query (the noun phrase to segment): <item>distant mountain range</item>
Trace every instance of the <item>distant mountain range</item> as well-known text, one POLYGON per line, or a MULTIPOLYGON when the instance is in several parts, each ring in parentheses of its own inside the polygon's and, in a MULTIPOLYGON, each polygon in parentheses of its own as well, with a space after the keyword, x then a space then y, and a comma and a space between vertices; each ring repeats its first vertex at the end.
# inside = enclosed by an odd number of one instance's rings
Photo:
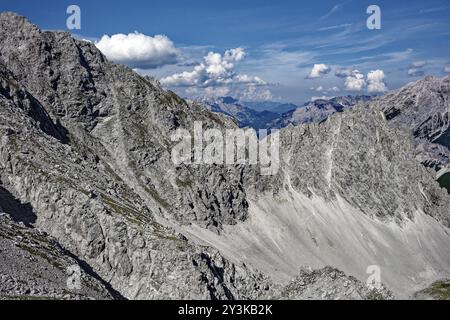
POLYGON ((250 103, 246 102, 242 102, 232 97, 217 97, 219 98, 207 99, 209 98, 198 99, 198 102, 211 111, 224 114, 231 117, 238 122, 240 127, 251 127, 255 129, 260 129, 267 128, 267 125, 280 117, 280 112, 270 111, 264 109, 276 110, 278 105, 284 110, 288 105, 296 109, 296 106, 292 104, 278 104, 271 102, 263 102, 260 104, 254 102, 250 103))
POLYGON ((363 95, 359 96, 347 96, 335 97, 331 99, 319 99, 307 102, 302 106, 298 107, 283 114, 270 123, 267 124, 268 127, 275 128, 280 128, 285 127, 291 124, 296 125, 307 123, 317 123, 324 120, 334 113, 341 112, 346 109, 356 105, 356 104, 366 102, 373 98, 370 96, 363 95))
POLYGON ((295 109, 299 107, 298 106, 292 103, 288 103, 269 101, 246 101, 242 102, 242 104, 247 107, 256 111, 262 112, 265 111, 269 111, 275 113, 281 114, 295 109))
POLYGON ((337 112, 341 112, 345 109, 353 106, 361 102, 367 102, 373 98, 370 96, 363 95, 361 96, 349 96, 335 97, 331 99, 319 99, 308 102, 301 106, 290 103, 283 103, 270 101, 256 102, 249 102, 241 101, 231 97, 222 97, 211 99, 204 98, 198 101, 205 106, 211 111, 221 113, 229 116, 236 120, 241 127, 251 127, 255 129, 268 128, 280 128, 288 126, 289 124, 296 125, 306 123, 320 122, 324 120, 329 116, 337 112))

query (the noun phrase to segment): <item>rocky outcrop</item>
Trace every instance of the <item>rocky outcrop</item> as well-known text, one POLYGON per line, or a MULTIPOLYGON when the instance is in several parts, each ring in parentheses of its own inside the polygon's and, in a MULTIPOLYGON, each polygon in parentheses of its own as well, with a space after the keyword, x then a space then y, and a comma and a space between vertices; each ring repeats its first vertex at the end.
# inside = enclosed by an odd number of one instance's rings
POLYGON ((450 300, 450 282, 449 278, 444 280, 438 281, 430 285, 429 287, 422 290, 418 292, 414 295, 414 298, 420 300, 450 300))
POLYGON ((9 219, 3 211, 0 216, 0 299, 106 299, 121 298, 120 294, 111 289, 107 284, 98 279, 97 275, 90 270, 85 269, 82 262, 74 258, 59 245, 56 240, 39 230, 27 228, 22 224, 16 223, 9 219), (74 275, 69 272, 79 272, 74 275))
MULTIPOLYGON (((171 92, 165 92, 144 78, 125 67, 108 62, 93 44, 73 39, 67 32, 43 32, 22 17, 8 13, 3 13, 0 22, 1 61, 8 69, 7 74, 14 74, 15 80, 40 103, 40 112, 52 118, 54 123, 66 130, 65 138, 72 147, 78 143, 93 148, 99 157, 122 175, 144 199, 162 215, 171 215, 182 222, 194 221, 219 230, 222 223, 232 223, 245 217, 245 195, 234 190, 242 189, 236 179, 240 174, 239 169, 233 170, 224 169, 214 174, 200 168, 191 172, 188 168, 174 167, 170 157, 171 143, 170 134, 179 127, 191 128, 194 121, 202 121, 205 127, 215 127, 234 126, 233 122, 218 115, 214 115, 198 106, 188 104, 171 92), (188 176, 192 190, 177 190, 166 176, 171 172, 181 176, 188 176), (165 195, 177 193, 176 198, 165 195), (212 188, 204 188, 209 183, 212 188)), ((6 91, 15 95, 13 81, 4 80, 6 91)), ((35 119, 42 125, 48 125, 46 119, 35 119)), ((46 131, 57 132, 51 128, 46 131)))
POLYGON ((368 277, 367 268, 372 265, 379 266, 383 282, 398 298, 407 298, 432 282, 450 276, 450 250, 448 246, 450 219, 450 199, 446 190, 441 188, 430 171, 415 160, 409 132, 391 127, 384 115, 374 104, 364 104, 331 116, 324 122, 289 127, 280 131, 280 170, 274 176, 260 176, 258 169, 246 168, 245 184, 249 207, 248 219, 234 226, 227 226, 222 234, 217 235, 195 226, 186 227, 182 232, 190 238, 198 238, 217 248, 233 261, 244 261, 248 265, 254 265, 277 282, 285 283, 297 275, 299 266, 309 266, 314 269, 332 266, 364 282, 368 277))
POLYGON ((42 133, 24 113, 13 105, 1 100, 0 117, 2 139, 0 149, 3 187, 7 190, 21 203, 28 203, 36 215, 35 227, 56 237, 61 245, 75 255, 84 259, 101 277, 127 298, 190 298, 194 299, 221 298, 246 298, 245 287, 238 279, 244 279, 249 289, 248 296, 253 298, 264 292, 255 290, 255 286, 265 282, 255 272, 245 267, 233 265, 222 258, 216 251, 192 245, 181 235, 159 224, 144 202, 99 156, 86 146, 80 147, 60 143, 52 137, 42 133))
POLYGON ((336 194, 370 216, 385 220, 393 219, 397 221, 414 218, 414 212, 420 210, 441 221, 445 226, 450 226, 450 217, 449 213, 450 199, 445 191, 440 188, 428 171, 417 163, 412 155, 413 151, 408 134, 399 129, 391 128, 376 105, 367 104, 355 107, 347 112, 329 118, 326 122, 287 128, 281 132, 281 162, 279 174, 268 178, 265 183, 254 183, 253 185, 271 189, 276 191, 285 189, 288 184, 307 196, 317 195, 330 201, 336 194))
POLYGON ((397 90, 389 93, 384 96, 377 99, 376 104, 385 114, 388 121, 394 126, 403 128, 409 131, 414 138, 414 142, 418 160, 422 162, 425 166, 435 169, 437 171, 448 168, 450 153, 450 117, 450 77, 441 79, 428 76, 397 90))
POLYGON ((343 272, 328 266, 319 270, 301 270, 299 274, 282 290, 281 295, 282 299, 297 300, 308 300, 312 299, 333 300, 389 300, 394 298, 392 293, 384 287, 376 288, 371 288, 355 278, 347 276, 343 272))
POLYGON ((360 103, 365 103, 373 98, 369 96, 340 96, 329 99, 319 99, 307 102, 302 106, 286 112, 279 117, 268 123, 267 127, 276 128, 282 128, 293 124, 294 126, 309 123, 319 123, 327 119, 331 115, 335 113, 343 112, 343 110, 350 108, 360 103))
POLYGON ((191 244, 181 235, 155 221, 166 218, 181 224, 194 222, 217 232, 226 223, 232 224, 246 216, 246 201, 238 168, 200 168, 175 167, 170 158, 170 132, 181 126, 189 128, 192 120, 197 119, 208 126, 232 126, 233 122, 211 113, 196 105, 189 105, 172 93, 163 91, 150 81, 123 67, 108 62, 92 44, 72 39, 68 33, 43 32, 24 18, 11 13, 1 13, 0 18, 0 60, 1 64, 0 97, 0 161, 2 186, 20 203, 28 203, 36 217, 32 225, 56 238, 64 248, 86 261, 102 278, 127 298, 254 298, 266 292, 256 288, 265 286, 259 274, 246 267, 232 264, 223 259, 216 251, 191 244))

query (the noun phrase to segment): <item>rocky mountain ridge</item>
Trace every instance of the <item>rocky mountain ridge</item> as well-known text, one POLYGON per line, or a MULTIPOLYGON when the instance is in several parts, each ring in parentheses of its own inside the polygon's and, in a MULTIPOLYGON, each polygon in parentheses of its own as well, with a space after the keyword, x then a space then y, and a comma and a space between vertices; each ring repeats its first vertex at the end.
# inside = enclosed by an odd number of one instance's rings
POLYGON ((450 102, 449 98, 450 88, 450 77, 441 79, 428 76, 397 90, 389 93, 377 99, 376 104, 385 114, 387 120, 395 126, 404 128, 409 131, 413 137, 418 159, 426 166, 439 171, 443 169, 447 171, 449 166, 450 148, 450 102))
POLYGON ((294 109, 296 109, 298 106, 295 104, 287 102, 282 102, 272 101, 268 100, 270 101, 242 101, 242 104, 247 107, 260 112, 265 111, 269 111, 275 113, 282 114, 294 109))
POLYGON ((265 110, 263 111, 257 111, 244 105, 238 100, 231 97, 220 97, 213 99, 210 98, 199 100, 198 103, 205 106, 210 111, 227 115, 236 121, 240 127, 248 127, 256 129, 264 129, 268 128, 268 124, 272 122, 274 119, 278 118, 279 114, 274 112, 265 110))
POLYGON ((297 125, 314 122, 316 123, 321 122, 328 118, 331 115, 352 107, 360 103, 367 102, 373 98, 370 96, 340 96, 329 99, 318 99, 305 103, 304 105, 284 113, 278 118, 267 124, 268 127, 281 128, 290 125, 297 125))
POLYGON ((205 168, 175 168, 170 158, 170 131, 183 124, 189 127, 191 119, 197 119, 211 126, 234 126, 230 120, 210 113, 199 106, 189 105, 172 93, 163 91, 144 78, 125 67, 109 63, 92 44, 74 39, 67 33, 42 31, 22 17, 11 13, 2 13, 0 17, 0 57, 2 70, 0 104, 0 128, 2 135, 0 151, 1 180, 4 188, 22 203, 29 203, 36 215, 35 227, 55 237, 65 249, 82 258, 107 282, 127 298, 255 298, 266 292, 257 288, 265 285, 259 274, 245 267, 232 265, 213 250, 192 245, 181 235, 157 222, 157 218, 168 218, 181 224, 198 219, 198 223, 218 231, 223 223, 231 223, 246 216, 246 204, 240 188, 232 186, 239 181, 238 171, 224 167, 222 172, 205 168), (197 174, 203 177, 197 184, 194 179, 197 174), (249 289, 249 297, 244 293, 246 285, 249 289), (240 287, 235 292, 232 282, 240 287), (223 281, 229 281, 230 288, 223 281))

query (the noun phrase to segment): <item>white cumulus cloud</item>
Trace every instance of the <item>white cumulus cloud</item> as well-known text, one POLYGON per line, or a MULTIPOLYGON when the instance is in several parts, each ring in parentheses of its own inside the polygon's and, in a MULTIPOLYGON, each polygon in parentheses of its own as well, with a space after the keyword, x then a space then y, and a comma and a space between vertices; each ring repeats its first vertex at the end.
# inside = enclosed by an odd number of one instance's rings
POLYGON ((247 84, 258 85, 263 85, 267 84, 265 81, 260 78, 256 76, 251 76, 244 74, 239 74, 237 75, 236 75, 235 79, 237 83, 247 84))
POLYGON ((111 36, 105 35, 95 44, 100 51, 109 59, 115 62, 125 64, 133 68, 149 69, 164 66, 162 65, 174 64, 178 62, 180 57, 180 52, 169 38, 163 35, 156 35, 153 37, 137 32, 128 34, 116 34, 111 36))
POLYGON ((345 82, 345 89, 349 91, 362 91, 366 86, 366 82, 364 76, 360 71, 356 70, 352 70, 350 74, 346 77, 345 82))
MULTIPOLYGON (((370 71, 366 76, 358 70, 347 67, 339 67, 335 69, 335 75, 336 77, 345 79, 344 85, 344 89, 348 91, 364 91, 366 88, 368 93, 378 93, 387 91, 388 89, 385 81, 386 77, 384 71, 379 69, 370 71)), ((334 87, 327 90, 337 92, 341 90, 337 87, 334 87)))
POLYGON ((324 88, 322 86, 318 86, 320 87, 315 88, 315 91, 324 91, 324 88))
POLYGON ((244 74, 238 74, 234 71, 235 67, 234 63, 242 60, 245 56, 245 51, 241 48, 237 48, 235 49, 228 50, 222 55, 219 53, 210 52, 203 58, 203 62, 196 66, 190 71, 186 71, 163 78, 160 80, 163 85, 170 86, 199 86, 201 87, 216 86, 231 84, 245 84, 264 85, 267 83, 258 77, 244 74))
POLYGON ((230 88, 226 87, 211 87, 203 88, 191 87, 186 89, 186 94, 193 96, 200 96, 205 98, 209 98, 225 96, 226 96, 232 93, 231 92, 230 88))
POLYGON ((351 75, 353 70, 351 68, 347 68, 341 67, 335 70, 335 76, 336 76, 340 78, 345 78, 351 75))
POLYGON ((214 52, 210 52, 203 57, 203 61, 190 70, 176 73, 160 79, 161 84, 168 87, 176 87, 191 96, 203 96, 207 97, 218 96, 229 94, 237 98, 241 97, 247 100, 267 100, 271 98, 272 94, 268 88, 268 84, 261 77, 236 72, 235 63, 243 60, 246 56, 246 51, 242 48, 234 48, 226 51, 222 54, 214 52))
POLYGON ((244 59, 246 55, 244 49, 240 48, 234 48, 236 49, 231 49, 226 51, 224 55, 224 59, 232 61, 240 61, 244 59))
POLYGON ((444 69, 445 74, 446 73, 450 73, 450 66, 445 66, 444 69))
POLYGON ((314 65, 307 77, 309 79, 319 78, 328 73, 331 71, 331 68, 324 64, 314 64, 314 65))
POLYGON ((368 87, 367 85, 368 92, 373 93, 379 93, 387 91, 387 87, 385 81, 385 75, 383 70, 378 69, 376 70, 370 71, 367 75, 367 79, 368 87))

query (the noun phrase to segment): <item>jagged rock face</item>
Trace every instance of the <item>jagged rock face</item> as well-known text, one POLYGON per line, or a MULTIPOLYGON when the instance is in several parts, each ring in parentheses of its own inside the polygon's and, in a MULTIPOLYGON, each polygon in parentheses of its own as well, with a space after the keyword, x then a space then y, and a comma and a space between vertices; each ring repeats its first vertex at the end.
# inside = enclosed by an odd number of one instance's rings
POLYGON ((365 284, 353 277, 346 276, 343 272, 328 266, 319 270, 301 270, 299 274, 285 287, 281 290, 281 298, 286 299, 306 300, 319 298, 323 300, 390 300, 394 298, 393 293, 383 287, 379 289, 374 288, 370 288, 365 284))
MULTIPOLYGON (((243 261, 248 265, 254 265, 277 281, 283 283, 288 282, 297 275, 299 266, 309 266, 316 270, 331 265, 362 281, 367 279, 367 266, 378 265, 382 275, 382 282, 399 298, 407 298, 436 280, 450 276, 450 250, 448 246, 450 219, 450 198, 445 190, 439 187, 432 174, 414 158, 410 135, 407 131, 391 127, 377 106, 369 103, 329 116, 325 122, 288 127, 280 130, 280 170, 274 176, 260 176, 257 168, 246 168, 245 185, 249 206, 249 214, 247 220, 235 226, 227 226, 222 234, 218 235, 195 226, 184 227, 182 232, 189 238, 198 238, 216 247, 233 261, 243 261)), ((303 299, 309 295, 299 294, 303 299)))
POLYGON ((255 176, 261 180, 248 184, 256 187, 257 192, 273 191, 278 192, 292 186, 306 196, 317 195, 325 199, 332 200, 337 194, 370 216, 388 220, 392 218, 398 221, 413 218, 414 211, 421 210, 450 227, 449 207, 450 201, 446 192, 440 188, 428 171, 417 163, 412 155, 413 152, 408 134, 398 129, 391 129, 380 111, 373 105, 360 105, 347 112, 329 117, 327 121, 317 124, 310 124, 294 127, 289 127, 281 131, 281 159, 280 170, 276 176, 262 177, 255 176))
MULTIPOLYGON (((222 223, 230 224, 246 217, 245 195, 241 192, 240 169, 218 168, 212 172, 208 169, 199 168, 193 169, 173 166, 170 155, 172 144, 169 137, 176 128, 191 128, 194 121, 202 121, 205 127, 222 127, 234 125, 232 121, 210 113, 195 104, 189 105, 174 94, 162 90, 125 67, 109 63, 92 44, 74 39, 66 32, 42 32, 23 18, 12 14, 4 13, 0 22, 1 60, 16 78, 4 81, 19 82, 38 102, 42 114, 47 113, 53 120, 55 129, 48 128, 50 134, 71 145, 80 144, 94 146, 98 143, 103 149, 104 155, 98 155, 131 184, 156 212, 164 216, 172 216, 185 223, 193 222, 219 229, 222 223), (172 181, 174 176, 190 178, 177 184, 172 181), (190 188, 177 188, 187 184, 190 188), (64 134, 64 127, 69 133, 64 134)), ((48 119, 39 119, 34 119, 47 126, 48 119)), ((5 82, 5 90, 13 90, 9 84, 5 82)))
POLYGON ((366 268, 373 264, 381 266, 383 283, 399 297, 406 298, 422 287, 436 280, 450 276, 450 250, 448 246, 450 219, 450 198, 445 190, 440 188, 433 175, 414 158, 409 132, 389 126, 382 112, 375 105, 368 104, 357 106, 344 112, 333 115, 323 122, 291 127, 280 130, 280 171, 274 176, 261 176, 249 169, 245 176, 245 184, 249 205, 249 218, 236 226, 226 228, 221 236, 194 227, 186 229, 185 233, 202 239, 220 249, 225 255, 235 259, 245 257, 246 264, 258 266, 262 271, 278 281, 286 281, 296 276, 299 264, 308 265, 315 269, 331 265, 361 280, 367 279, 366 268))
POLYGON ((408 85, 396 91, 389 93, 384 96, 379 98, 376 103, 386 115, 387 120, 391 122, 394 126, 402 127, 410 131, 414 138, 417 152, 417 157, 423 164, 436 170, 440 170, 448 166, 450 154, 450 82, 450 77, 440 79, 429 76, 428 77, 408 85))
POLYGON ((445 279, 447 280, 438 281, 434 283, 427 288, 418 292, 414 295, 414 298, 420 300, 450 300, 450 279, 445 279))
MULTIPOLYGON (((80 262, 69 256, 59 245, 56 240, 35 229, 27 228, 23 225, 15 223, 2 213, 0 219, 0 300, 13 298, 26 299, 32 299, 36 298, 45 299, 112 299, 121 297, 110 292, 108 287, 92 275, 87 273, 80 264, 80 262), (74 283, 67 284, 68 279, 67 269, 76 266, 80 272, 74 283), (74 286, 81 285, 79 290, 74 286)), ((2 202, 6 199, 1 196, 2 202)))
MULTIPOLYGON (((44 134, 24 112, 11 102, 0 98, 0 125, 2 137, 0 151, 1 180, 4 187, 23 203, 29 202, 37 216, 36 227, 47 232, 58 239, 64 247, 85 260, 107 281, 127 298, 191 298, 195 299, 256 297, 264 291, 257 291, 257 284, 264 283, 264 279, 259 279, 257 274, 247 268, 231 265, 214 251, 210 253, 205 249, 189 244, 185 238, 171 230, 158 224, 143 200, 104 162, 86 146, 74 146, 60 143, 54 138, 44 134), (249 291, 245 293, 246 284, 249 291)), ((97 150, 103 151, 98 143, 97 150)))
POLYGON ((339 97, 335 97, 327 100, 323 99, 319 99, 312 101, 306 103, 302 106, 284 113, 278 118, 269 123, 267 127, 281 128, 290 125, 297 125, 309 123, 318 123, 323 121, 331 115, 335 113, 341 112, 346 109, 354 106, 359 103, 363 103, 368 101, 373 97, 367 96, 343 96, 339 97))
POLYGON ((213 250, 193 245, 176 232, 156 222, 156 217, 164 217, 178 223, 196 222, 217 231, 223 223, 232 223, 246 216, 246 205, 238 168, 175 168, 170 158, 170 132, 180 126, 189 127, 196 118, 207 126, 225 127, 233 123, 194 105, 189 105, 172 93, 163 91, 152 83, 124 67, 109 63, 92 44, 75 40, 66 33, 43 32, 23 18, 11 13, 1 13, 0 18, 0 65, 1 69, 0 92, 0 163, 2 185, 18 201, 30 204, 36 215, 35 226, 53 236, 74 255, 81 257, 106 281, 127 298, 223 298, 255 298, 267 293, 263 289, 269 281, 249 268, 233 265, 213 250), (180 180, 177 185, 169 174, 171 169, 180 180))

